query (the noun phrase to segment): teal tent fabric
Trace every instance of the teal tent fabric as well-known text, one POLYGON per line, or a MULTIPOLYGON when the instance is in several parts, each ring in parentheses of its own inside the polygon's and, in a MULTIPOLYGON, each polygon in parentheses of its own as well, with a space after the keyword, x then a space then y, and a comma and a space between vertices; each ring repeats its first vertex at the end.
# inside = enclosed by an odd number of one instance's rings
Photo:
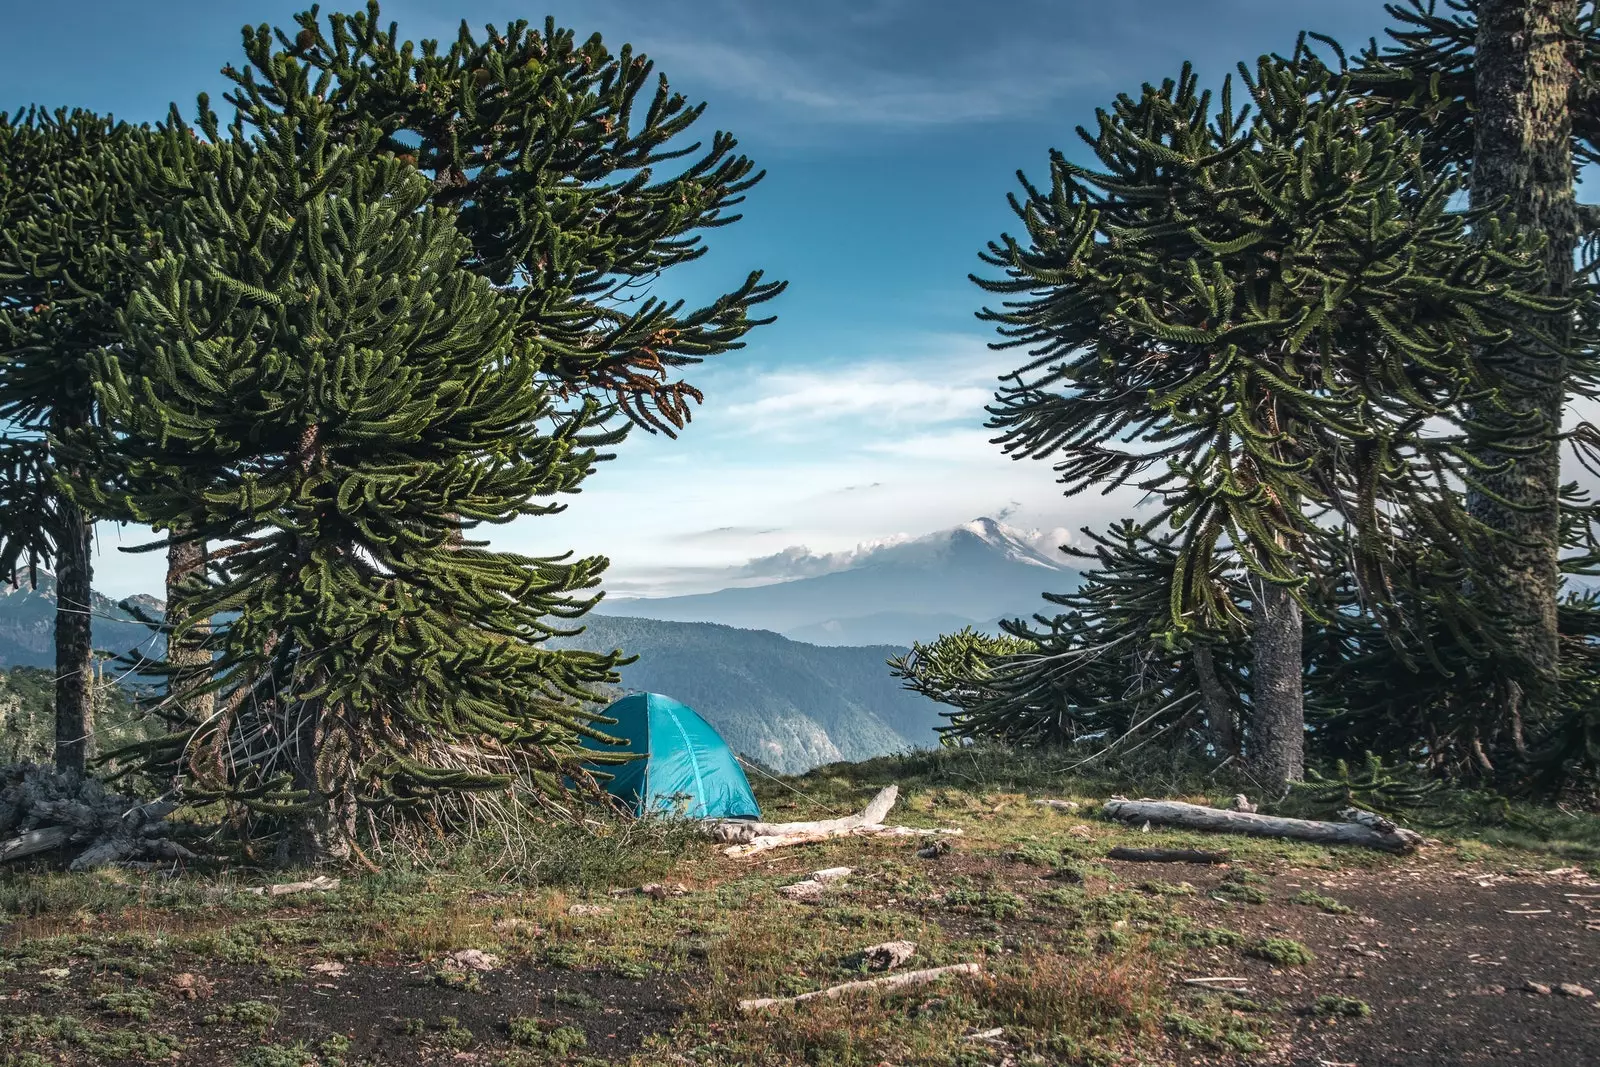
MULTIPOLYGON (((602 731, 630 742, 625 751, 643 754, 644 758, 621 765, 592 768, 615 775, 607 784, 608 791, 633 807, 637 814, 678 813, 694 819, 725 818, 759 818, 760 812, 746 777, 733 752, 717 731, 691 708, 671 698, 651 693, 634 693, 611 704, 603 714, 618 721, 614 726, 600 725, 602 731)), ((616 747, 586 740, 588 747, 615 752, 616 747)))

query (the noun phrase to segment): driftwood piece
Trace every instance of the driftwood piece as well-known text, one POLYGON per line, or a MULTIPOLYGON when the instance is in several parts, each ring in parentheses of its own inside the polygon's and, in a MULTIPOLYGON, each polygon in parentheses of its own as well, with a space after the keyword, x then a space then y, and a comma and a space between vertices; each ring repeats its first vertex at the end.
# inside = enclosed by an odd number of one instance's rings
POLYGON ((854 981, 791 997, 743 999, 737 1004, 741 1011, 748 1012, 797 1004, 816 999, 831 999, 866 990, 886 990, 927 983, 948 976, 963 974, 975 975, 982 972, 978 963, 964 963, 887 975, 876 978, 854 981))
POLYGON ((24 833, 0 844, 0 862, 21 858, 29 855, 53 850, 67 843, 72 835, 72 830, 64 826, 51 826, 24 833))
POLYGON ((850 867, 837 867, 817 871, 805 880, 778 888, 779 893, 789 899, 806 902, 815 902, 820 900, 827 884, 842 880, 855 872, 850 867))
POLYGON ((1206 864, 1220 864, 1228 862, 1228 853, 1183 849, 1143 849, 1117 846, 1111 849, 1107 858, 1135 862, 1176 862, 1206 864))
POLYGON ((835 831, 843 831, 866 825, 880 825, 898 799, 898 786, 890 785, 879 792, 861 813, 828 820, 781 823, 773 823, 745 820, 722 820, 711 823, 707 829, 715 840, 730 844, 748 843, 759 837, 770 837, 812 834, 830 835, 835 831))
POLYGON ((308 881, 275 884, 266 886, 246 888, 242 892, 247 894, 276 897, 304 892, 324 892, 338 889, 341 883, 340 879, 323 875, 319 875, 308 881))
POLYGON ((1250 814, 1173 801, 1111 799, 1101 807, 1107 817, 1128 822, 1144 822, 1209 831, 1294 839, 1327 844, 1349 844, 1402 854, 1414 851, 1423 841, 1422 835, 1400 827, 1376 814, 1355 809, 1345 809, 1339 813, 1345 822, 1327 822, 1250 814))
POLYGON ((706 831, 715 839, 730 845, 723 850, 726 856, 742 858, 779 848, 852 836, 925 836, 960 835, 960 829, 924 829, 883 825, 883 821, 898 799, 898 786, 890 785, 879 792, 861 813, 829 820, 785 823, 771 823, 742 820, 722 820, 709 823, 706 831))

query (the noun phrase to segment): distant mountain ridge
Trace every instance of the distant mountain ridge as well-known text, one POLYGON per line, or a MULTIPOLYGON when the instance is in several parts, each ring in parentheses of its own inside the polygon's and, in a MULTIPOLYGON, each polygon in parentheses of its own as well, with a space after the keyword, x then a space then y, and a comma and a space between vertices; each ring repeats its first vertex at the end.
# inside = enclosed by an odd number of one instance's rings
POLYGON ((694 707, 721 733, 733 749, 783 773, 795 773, 823 763, 860 760, 917 747, 937 746, 941 705, 900 687, 888 672, 886 660, 904 649, 893 647, 821 647, 791 640, 776 633, 705 623, 590 615, 584 618, 585 633, 552 643, 556 646, 606 652, 619 647, 639 660, 620 669, 626 689, 661 692, 694 707))
MULTIPOLYGON (((792 773, 835 760, 857 760, 936 743, 940 705, 900 688, 889 675, 885 660, 902 650, 894 647, 824 647, 793 641, 774 633, 716 625, 591 615, 584 618, 585 633, 553 643, 557 646, 604 651, 620 648, 640 659, 622 670, 624 686, 666 693, 700 710, 736 750, 779 772, 792 773)), ((37 590, 0 584, 0 667, 54 668, 55 581, 41 573, 37 590)), ((161 654, 159 638, 115 602, 97 593, 93 600, 95 648, 120 653, 141 645, 152 657, 161 654)), ((15 708, 6 714, 4 692, 0 690, 0 735, 14 726, 18 738, 31 737, 45 712, 32 709, 26 730, 15 708)), ((142 596, 128 599, 154 617, 166 607, 157 597, 142 596)))
MULTIPOLYGON (((0 668, 16 666, 55 667, 54 629, 56 610, 56 584, 54 576, 42 570, 37 575, 37 588, 33 588, 25 575, 19 574, 16 586, 8 580, 0 581, 0 668)), ((164 645, 161 637, 114 601, 95 591, 91 596, 92 634, 95 649, 120 655, 136 648, 155 659, 164 654, 164 645)), ((164 602, 154 597, 140 595, 130 599, 146 612, 158 617, 165 607, 164 602)))
POLYGON ((998 617, 1030 616, 1047 608, 1041 593, 1070 591, 1081 581, 1078 571, 1036 549, 1020 532, 992 518, 981 518, 941 532, 864 551, 841 570, 764 585, 729 588, 710 593, 658 598, 623 598, 603 600, 596 610, 599 614, 689 622, 703 622, 778 632, 797 640, 826 645, 884 644, 905 645, 969 625, 989 628, 998 617))

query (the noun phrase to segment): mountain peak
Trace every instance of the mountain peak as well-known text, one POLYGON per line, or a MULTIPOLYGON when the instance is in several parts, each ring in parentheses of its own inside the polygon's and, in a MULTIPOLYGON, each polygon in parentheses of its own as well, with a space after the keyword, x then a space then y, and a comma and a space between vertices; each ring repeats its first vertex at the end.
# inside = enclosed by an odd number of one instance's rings
POLYGON ((966 535, 976 539, 1009 560, 1026 565, 1055 570, 1069 569, 1064 563, 1035 546, 1040 536, 1038 532, 1024 532, 991 517, 980 517, 955 527, 943 535, 952 539, 966 535))

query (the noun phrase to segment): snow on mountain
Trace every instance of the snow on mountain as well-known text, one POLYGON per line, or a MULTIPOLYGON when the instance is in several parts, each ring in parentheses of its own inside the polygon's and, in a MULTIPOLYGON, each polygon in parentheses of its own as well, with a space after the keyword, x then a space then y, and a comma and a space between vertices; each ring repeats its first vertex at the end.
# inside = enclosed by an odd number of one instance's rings
POLYGON ((1078 572, 1041 548, 1041 543, 1060 544, 1062 530, 1046 534, 1018 530, 992 518, 982 518, 924 536, 863 545, 849 553, 817 554, 794 548, 783 554, 790 565, 784 577, 770 571, 767 584, 736 586, 698 595, 606 600, 597 609, 600 613, 771 630, 816 644, 887 643, 905 645, 968 624, 981 624, 998 616, 1030 615, 1044 608, 1040 593, 1065 591, 1077 585, 1078 572))

